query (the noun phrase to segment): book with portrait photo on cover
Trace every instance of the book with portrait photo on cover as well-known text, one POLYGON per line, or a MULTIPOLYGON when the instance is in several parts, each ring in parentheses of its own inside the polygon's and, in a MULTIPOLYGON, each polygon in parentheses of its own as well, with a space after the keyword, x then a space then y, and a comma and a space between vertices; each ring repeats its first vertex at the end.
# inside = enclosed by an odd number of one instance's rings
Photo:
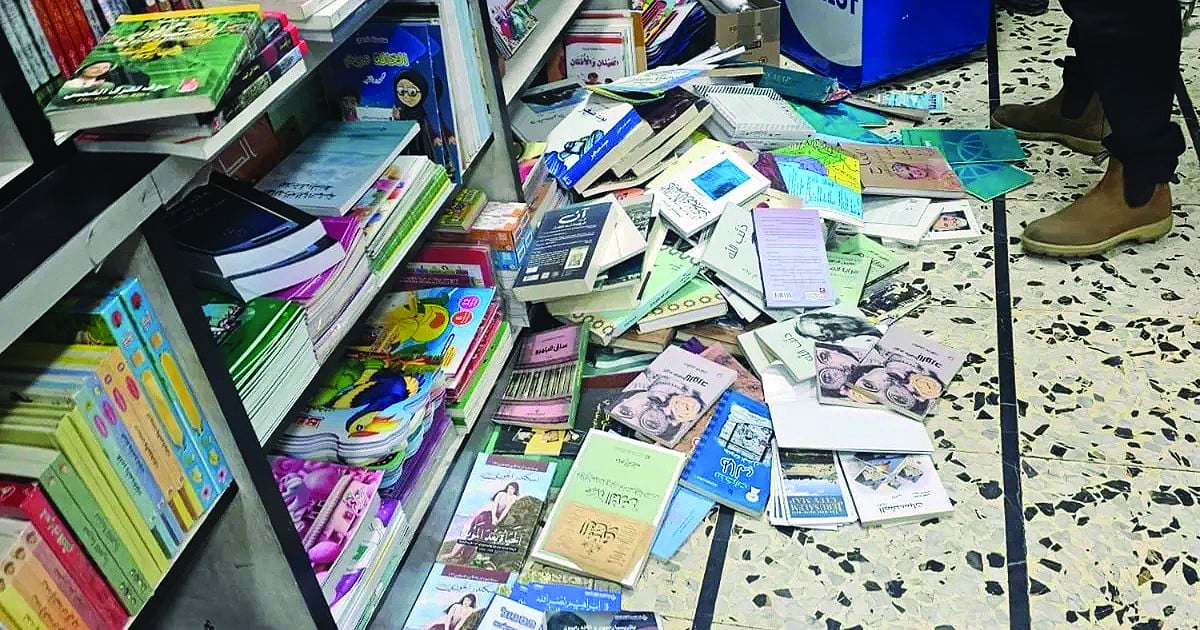
POLYGON ((843 143, 838 147, 858 158, 861 171, 862 194, 910 197, 963 198, 967 196, 967 191, 939 149, 933 147, 872 144, 843 143))
POLYGON ((864 356, 850 384, 851 388, 863 395, 880 402, 892 410, 919 420, 924 418, 947 387, 966 359, 966 352, 937 343, 907 329, 894 326, 888 330, 871 351, 864 356))

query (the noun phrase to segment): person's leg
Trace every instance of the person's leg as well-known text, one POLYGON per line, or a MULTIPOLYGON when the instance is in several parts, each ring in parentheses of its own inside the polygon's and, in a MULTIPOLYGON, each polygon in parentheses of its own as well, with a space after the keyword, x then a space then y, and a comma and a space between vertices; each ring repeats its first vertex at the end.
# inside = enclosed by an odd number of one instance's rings
POLYGON ((1181 131, 1170 119, 1179 62, 1182 32, 1179 6, 1175 0, 1064 0, 1064 7, 1072 18, 1072 44, 1078 54, 1078 68, 1094 85, 1111 131, 1102 144, 1111 153, 1107 172, 1097 187, 1058 213, 1030 224, 1021 238, 1026 251, 1051 255, 1078 256, 1100 253, 1126 241, 1152 241, 1168 233, 1172 225, 1170 188, 1178 158, 1185 148, 1181 131))
POLYGON ((1088 65, 1081 58, 1088 47, 1081 42, 1088 37, 1084 25, 1072 23, 1066 42, 1074 51, 1075 55, 1056 60, 1055 64, 1062 68, 1062 87, 1058 93, 1046 100, 1032 104, 1022 105, 1013 104, 1000 106, 991 116, 994 126, 1012 128, 1021 139, 1057 141, 1081 153, 1096 155, 1103 151, 1102 140, 1107 131, 1103 111, 1088 65))

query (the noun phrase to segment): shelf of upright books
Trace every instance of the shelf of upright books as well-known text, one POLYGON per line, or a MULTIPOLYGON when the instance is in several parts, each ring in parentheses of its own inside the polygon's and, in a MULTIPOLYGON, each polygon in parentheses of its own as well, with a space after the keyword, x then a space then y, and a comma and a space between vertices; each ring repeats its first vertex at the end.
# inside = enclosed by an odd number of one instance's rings
MULTIPOLYGON (((584 0, 541 0, 531 11, 536 23, 511 52, 505 53, 503 45, 498 45, 501 55, 508 59, 504 65, 503 92, 505 105, 511 104, 547 62, 551 48, 560 38, 584 3, 584 0)), ((494 23, 492 28, 499 32, 509 30, 494 23)), ((505 39, 501 34, 497 39, 505 39)))

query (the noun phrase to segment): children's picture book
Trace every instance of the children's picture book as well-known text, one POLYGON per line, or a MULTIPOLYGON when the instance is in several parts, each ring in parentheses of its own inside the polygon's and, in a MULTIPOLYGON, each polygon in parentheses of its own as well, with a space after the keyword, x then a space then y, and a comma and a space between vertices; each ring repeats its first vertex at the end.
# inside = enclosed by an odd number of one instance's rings
POLYGON ((569 429, 573 427, 580 383, 587 346, 587 334, 581 325, 570 325, 528 335, 518 348, 511 379, 501 398, 499 407, 493 416, 493 423, 550 429, 569 429))
POLYGON ((588 435, 583 446, 533 549, 532 559, 575 572, 614 581, 631 588, 635 585, 649 555, 653 538, 661 523, 686 458, 682 454, 614 434, 593 429, 588 435))
POLYGON ((306 460, 283 456, 268 457, 278 487, 319 580, 323 579, 362 525, 375 516, 368 513, 368 508, 378 493, 382 473, 328 462, 306 460))
POLYGON ((850 492, 834 452, 780 448, 775 451, 776 458, 775 465, 778 492, 772 492, 773 512, 772 524, 796 526, 823 525, 836 525, 855 521, 857 516, 850 492))
POLYGON ((165 13, 122 14, 67 79, 44 111, 55 131, 60 132, 167 116, 209 112, 215 109, 242 63, 258 52, 265 39, 258 29, 263 15, 256 5, 226 7, 165 13))
POLYGON ((497 594, 493 599, 477 628, 481 630, 545 630, 545 612, 497 594))
POLYGON ((814 345, 814 364, 816 373, 817 401, 822 404, 860 407, 878 405, 876 401, 852 389, 849 385, 858 374, 859 364, 870 348, 847 346, 817 341, 814 345))
POLYGON ((996 129, 950 129, 923 127, 901 129, 901 137, 903 144, 911 146, 932 146, 940 150, 950 164, 1001 162, 1019 161, 1025 159, 1026 155, 1014 131, 1006 128, 996 129))
POLYGON ((879 330, 854 305, 838 305, 832 308, 806 313, 794 318, 759 328, 753 333, 770 352, 783 363, 794 378, 800 382, 815 376, 813 344, 819 341, 847 346, 871 348, 881 336, 879 330))
POLYGON ((841 452, 837 455, 860 519, 867 526, 919 520, 947 516, 953 512, 953 506, 941 482, 931 456, 924 454, 856 453, 841 452))
POLYGON ((766 507, 771 485, 771 448, 773 437, 773 426, 769 410, 765 404, 735 392, 726 392, 717 405, 715 413, 688 462, 680 479, 680 485, 724 505, 750 515, 760 514, 766 507))
POLYGON ((606 410, 612 419, 637 431, 644 436, 669 447, 674 446, 735 381, 737 375, 733 370, 676 347, 669 347, 652 362, 622 393, 606 410))
POLYGON ((937 343, 919 334, 898 326, 892 326, 863 359, 849 384, 854 390, 900 413, 919 420, 925 417, 945 390, 966 359, 966 352, 937 343))
POLYGON ((979 222, 974 213, 971 202, 966 200, 930 204, 930 212, 935 213, 926 235, 922 238, 923 242, 954 242, 974 240, 983 236, 983 232, 979 222))
POLYGON ((486 611, 499 590, 515 583, 516 574, 464 566, 434 564, 403 626, 403 630, 465 629, 478 627, 486 611))
POLYGON ((988 201, 1029 184, 1033 182, 1033 175, 1007 162, 987 162, 985 163, 966 163, 953 165, 955 174, 959 177, 968 192, 983 201, 988 201))
POLYGON ((437 557, 438 563, 510 572, 518 571, 523 564, 551 487, 555 469, 555 463, 518 457, 484 454, 480 453, 477 458, 437 557))
POLYGON ((430 369, 442 368, 447 375, 456 375, 468 357, 467 351, 477 334, 495 294, 495 288, 452 288, 440 287, 388 294, 352 335, 352 347, 365 352, 389 356, 414 365, 423 365, 430 369))
POLYGON ((506 59, 511 58, 537 25, 538 21, 529 6, 528 0, 487 0, 491 28, 498 52, 506 59))
POLYGON ((585 85, 593 85, 611 82, 635 72, 635 68, 626 66, 624 38, 619 34, 581 33, 568 33, 564 39, 564 54, 567 79, 573 80, 585 85))
POLYGON ((688 165, 670 179, 652 187, 661 216, 684 236, 691 236, 716 222, 727 204, 740 204, 766 189, 769 182, 749 164, 736 155, 725 151, 716 151, 688 165))
POLYGON ((863 193, 873 195, 938 197, 945 198, 958 198, 966 196, 966 190, 941 151, 936 147, 881 144, 843 143, 839 147, 856 156, 860 164, 863 193))
POLYGON ((755 209, 753 215, 765 304, 772 308, 812 308, 832 306, 838 301, 830 277, 821 219, 817 211, 806 209, 755 209))

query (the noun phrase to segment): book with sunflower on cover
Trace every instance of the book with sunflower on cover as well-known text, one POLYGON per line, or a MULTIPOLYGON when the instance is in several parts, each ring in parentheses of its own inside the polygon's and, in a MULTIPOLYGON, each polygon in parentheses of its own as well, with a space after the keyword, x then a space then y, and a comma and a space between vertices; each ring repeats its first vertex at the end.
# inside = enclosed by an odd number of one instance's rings
POLYGON ((261 10, 258 5, 248 4, 217 8, 121 15, 66 82, 45 109, 45 114, 56 132, 186 114, 201 113, 214 110, 242 62, 261 47, 261 10))

